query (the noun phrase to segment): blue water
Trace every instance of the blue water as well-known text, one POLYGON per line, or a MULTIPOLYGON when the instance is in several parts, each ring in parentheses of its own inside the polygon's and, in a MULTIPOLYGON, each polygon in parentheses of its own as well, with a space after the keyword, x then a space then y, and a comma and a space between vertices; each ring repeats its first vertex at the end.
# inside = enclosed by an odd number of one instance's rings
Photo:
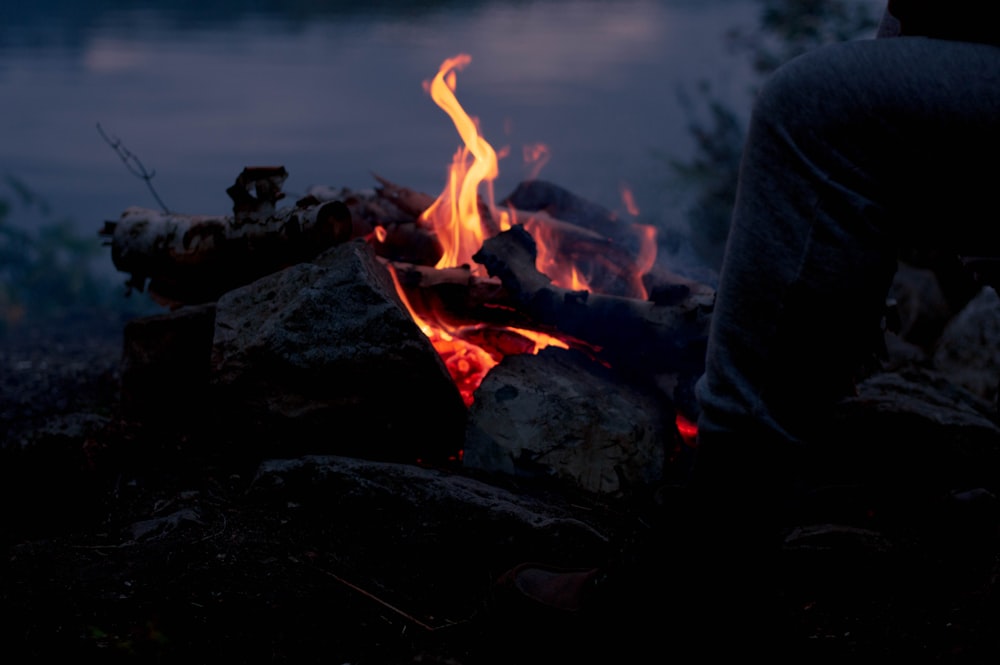
MULTIPOLYGON (((758 6, 751 0, 682 0, 415 2, 382 3, 117 1, 77 2, 14 2, 0 27, 0 178, 14 177, 48 204, 50 215, 69 218, 88 235, 132 205, 159 207, 143 182, 132 175, 96 130, 98 123, 155 172, 152 184, 170 209, 187 213, 226 214, 231 206, 225 191, 245 165, 278 164, 287 167, 289 200, 313 184, 361 189, 375 185, 372 173, 435 195, 442 190, 447 166, 460 141, 451 122, 422 88, 444 59, 466 52, 473 60, 459 75, 456 93, 465 110, 480 121, 482 134, 496 148, 510 147, 510 156, 501 161, 496 193, 501 196, 527 175, 520 156, 524 144, 545 143, 552 154, 540 176, 610 208, 621 208, 621 188, 630 187, 643 214, 656 223, 683 224, 677 189, 671 186, 663 155, 683 158, 693 148, 679 94, 709 80, 716 94, 738 106, 748 105, 749 76, 745 57, 728 53, 723 34, 733 27, 754 25, 758 6)), ((0 198, 13 199, 7 180, 0 182, 0 198)), ((29 210, 13 215, 27 224, 29 210)))

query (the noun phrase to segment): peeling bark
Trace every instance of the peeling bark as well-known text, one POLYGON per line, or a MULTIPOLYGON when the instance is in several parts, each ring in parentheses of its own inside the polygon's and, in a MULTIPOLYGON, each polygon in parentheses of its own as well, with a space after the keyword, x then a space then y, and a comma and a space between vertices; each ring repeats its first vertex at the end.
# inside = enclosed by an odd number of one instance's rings
POLYGON ((119 220, 106 222, 100 235, 108 239, 115 268, 130 275, 128 286, 142 290, 148 288, 151 295, 167 304, 192 304, 212 301, 227 291, 287 266, 312 259, 324 250, 351 238, 351 213, 342 202, 332 201, 304 207, 279 208, 263 219, 246 219, 236 216, 220 216, 169 214, 140 207, 130 207, 123 212, 119 220))

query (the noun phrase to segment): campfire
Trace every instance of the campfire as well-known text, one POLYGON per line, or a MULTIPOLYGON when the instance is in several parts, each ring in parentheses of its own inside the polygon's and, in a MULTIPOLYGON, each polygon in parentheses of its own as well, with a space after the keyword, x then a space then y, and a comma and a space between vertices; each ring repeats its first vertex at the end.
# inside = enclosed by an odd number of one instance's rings
MULTIPOLYGON (((427 228, 441 244, 441 256, 434 268, 443 269, 467 267, 473 277, 486 277, 484 267, 474 260, 484 241, 520 223, 531 236, 537 249, 536 268, 556 286, 579 292, 591 291, 590 276, 595 273, 595 260, 604 259, 600 253, 575 251, 570 233, 550 217, 539 211, 524 213, 509 204, 502 208, 496 205, 493 184, 499 174, 498 153, 479 132, 477 120, 467 114, 455 96, 457 72, 470 63, 470 56, 463 54, 445 61, 434 78, 424 85, 437 105, 450 116, 463 143, 453 157, 444 191, 418 216, 418 223, 427 228)), ((581 343, 565 335, 509 326, 492 326, 479 322, 461 324, 451 323, 441 309, 432 306, 415 307, 397 278, 397 288, 408 309, 444 360, 467 405, 472 404, 474 392, 487 372, 509 353, 535 353, 550 345, 566 348, 581 343)), ((623 254, 624 265, 609 265, 629 294, 645 298, 645 288, 640 278, 655 262, 655 228, 645 225, 633 225, 640 244, 638 262, 623 254)), ((529 152, 537 161, 548 152, 544 146, 532 146, 529 152)), ((385 237, 384 230, 379 226, 376 237, 385 237)))
MULTIPOLYGON (((457 73, 472 61, 464 54, 445 60, 425 88, 435 103, 449 115, 462 142, 451 162, 443 191, 435 198, 377 176, 378 188, 363 191, 315 185, 292 206, 278 207, 287 170, 279 166, 246 167, 227 192, 233 203, 232 216, 185 215, 132 207, 102 229, 117 269, 130 275, 128 287, 146 291, 173 310, 215 302, 227 294, 291 266, 306 264, 331 248, 359 241, 368 247, 389 276, 398 301, 433 346, 467 409, 474 407, 482 381, 506 358, 538 354, 545 349, 563 349, 631 380, 666 386, 677 436, 692 440, 690 386, 701 370, 704 342, 714 294, 712 288, 678 275, 657 261, 656 229, 633 218, 638 211, 626 192, 627 219, 543 179, 526 180, 499 203, 493 194, 500 162, 511 150, 497 150, 480 134, 477 120, 466 113, 456 96, 457 73)), ((540 168, 549 153, 545 146, 530 146, 523 152, 540 168)))

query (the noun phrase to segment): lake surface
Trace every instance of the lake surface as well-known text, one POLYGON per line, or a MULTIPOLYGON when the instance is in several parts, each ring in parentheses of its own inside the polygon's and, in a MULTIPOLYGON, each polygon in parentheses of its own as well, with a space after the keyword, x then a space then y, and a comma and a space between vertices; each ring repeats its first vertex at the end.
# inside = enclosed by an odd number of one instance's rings
MULTIPOLYGON (((451 122, 422 87, 446 58, 468 53, 472 62, 458 73, 456 95, 468 114, 479 120, 482 134, 497 150, 510 147, 495 187, 499 198, 529 174, 521 159, 523 146, 545 143, 551 156, 539 176, 611 208, 621 208, 621 189, 630 187, 643 214, 659 223, 680 217, 662 155, 682 157, 692 151, 687 116, 677 95, 708 80, 718 96, 737 105, 749 105, 747 58, 727 52, 723 33, 736 26, 753 27, 758 9, 754 0, 672 0, 325 3, 305 2, 65 1, 15 2, 0 28, 0 198, 17 201, 8 178, 15 178, 48 205, 48 217, 68 218, 87 235, 130 206, 160 207, 141 180, 131 175, 97 130, 98 124, 156 173, 151 183, 172 211, 224 215, 231 210, 225 190, 245 165, 285 165, 290 175, 284 187, 291 201, 313 183, 362 189, 376 185, 371 173, 435 195, 444 188, 446 168, 461 142, 451 122)), ((10 222, 33 223, 39 206, 15 206, 10 222)))

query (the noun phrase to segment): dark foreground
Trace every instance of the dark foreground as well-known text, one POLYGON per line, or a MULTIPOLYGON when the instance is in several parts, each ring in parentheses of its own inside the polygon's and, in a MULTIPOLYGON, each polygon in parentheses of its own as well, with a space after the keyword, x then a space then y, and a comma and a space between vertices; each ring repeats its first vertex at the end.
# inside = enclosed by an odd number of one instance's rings
MULTIPOLYGON (((9 340, 0 347, 0 436, 3 442, 3 565, 0 577, 2 660, 11 663, 89 657, 112 661, 175 663, 446 663, 453 665, 538 662, 696 662, 706 649, 723 647, 739 657, 838 663, 883 657, 898 662, 986 663, 1000 659, 998 513, 992 489, 979 487, 871 518, 863 530, 827 526, 795 534, 777 560, 762 562, 753 584, 708 585, 720 612, 701 621, 705 631, 692 631, 671 585, 686 589, 695 564, 683 560, 683 534, 657 518, 657 510, 678 510, 670 494, 608 502, 510 482, 500 489, 550 507, 562 518, 546 520, 496 509, 497 498, 481 491, 482 502, 455 501, 455 494, 413 500, 413 477, 404 489, 396 470, 365 469, 329 488, 330 471, 303 478, 262 475, 255 445, 121 420, 118 410, 119 328, 105 325, 9 340), (641 571, 639 588, 615 595, 611 612, 567 623, 509 607, 495 597, 493 582, 505 569, 523 559, 543 559, 574 566, 623 555, 641 571), (590 529, 610 537, 607 542, 580 535, 590 529)), ((753 576, 757 561, 747 561, 743 541, 721 534, 714 569, 753 576)), ((427 470, 432 474, 466 476, 457 468, 427 470)))

